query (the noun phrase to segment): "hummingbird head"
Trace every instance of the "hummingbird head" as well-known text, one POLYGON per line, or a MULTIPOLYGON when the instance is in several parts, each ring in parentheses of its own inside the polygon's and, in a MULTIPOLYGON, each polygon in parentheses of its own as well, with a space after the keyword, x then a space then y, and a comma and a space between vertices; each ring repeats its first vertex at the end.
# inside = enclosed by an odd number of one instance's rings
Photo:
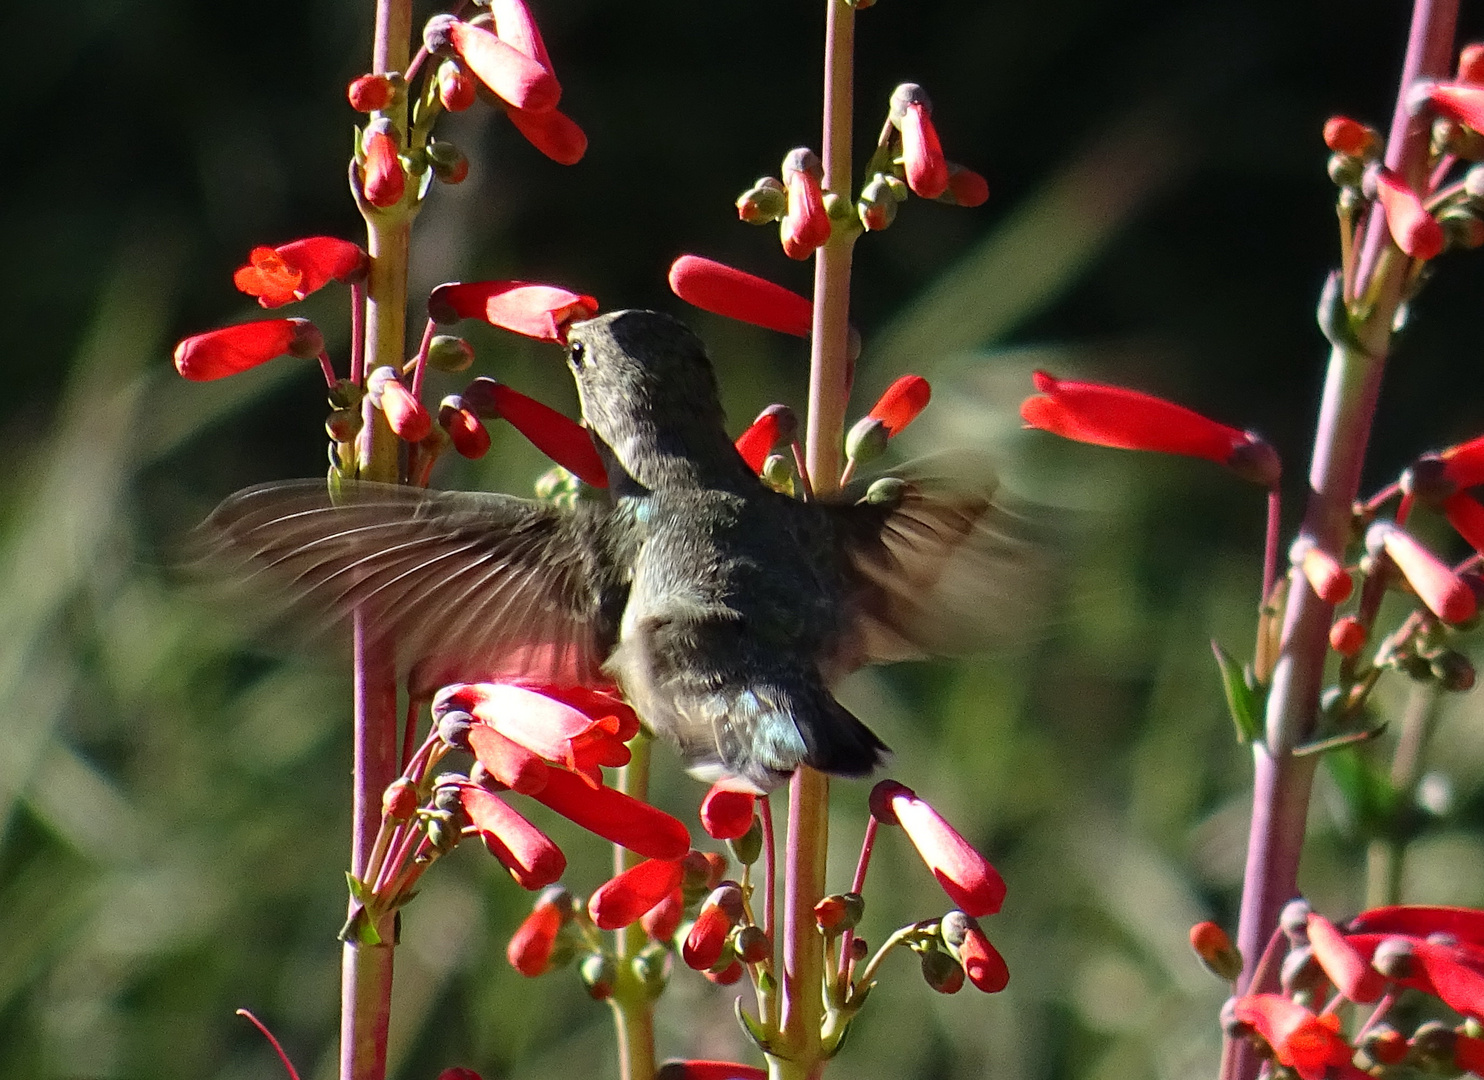
POLYGON ((665 482, 667 473, 680 468, 692 476, 721 469, 732 471, 741 460, 728 438, 715 375, 701 340, 684 325, 663 313, 625 309, 571 325, 568 334, 568 362, 578 389, 583 415, 591 430, 611 449, 629 475, 649 488, 665 482))

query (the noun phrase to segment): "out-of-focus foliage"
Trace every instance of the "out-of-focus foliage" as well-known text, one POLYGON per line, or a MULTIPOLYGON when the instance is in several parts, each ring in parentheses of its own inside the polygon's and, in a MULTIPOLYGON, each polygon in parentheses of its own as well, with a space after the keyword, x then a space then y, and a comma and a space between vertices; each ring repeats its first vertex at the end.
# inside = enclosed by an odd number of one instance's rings
MULTIPOLYGON (((836 1066, 847 1077, 1186 1077, 1213 1070, 1220 987, 1201 971, 1183 941, 1197 918, 1231 919, 1241 872, 1249 765, 1233 743, 1207 638, 1249 656, 1262 511, 1260 495, 1209 466, 1066 445, 1020 430, 1014 414, 1033 367, 1139 386, 1264 433, 1286 454, 1289 519, 1297 517, 1322 351, 1311 308, 1334 253, 1332 202, 1318 130, 1340 109, 1385 126, 1405 29, 1404 5, 1071 1, 1026 5, 884 0, 860 16, 859 138, 872 139, 892 85, 909 77, 930 89, 947 152, 989 176, 992 201, 977 212, 912 202, 889 232, 858 245, 856 321, 865 335, 858 409, 903 369, 932 378, 936 402, 912 432, 911 452, 971 443, 996 454, 1008 486, 1062 523, 1054 611, 1013 656, 862 673, 843 695, 896 749, 890 771, 919 790, 1001 862, 1010 899, 987 928, 1012 965, 1006 993, 937 998, 896 958, 836 1066)), ((250 247, 316 232, 359 233, 343 180, 351 123, 342 87, 367 66, 369 2, 48 4, 21 0, 8 8, 14 142, 0 214, 8 247, 0 424, 9 461, 0 495, 0 1077, 223 1078, 274 1076, 277 1066, 232 1009, 248 1005, 272 1025, 307 1076, 332 1075, 347 825, 348 681, 342 661, 272 648, 175 570, 184 534, 218 499, 243 484, 323 471, 323 404, 312 365, 279 364, 219 385, 184 385, 167 363, 174 339, 247 313, 229 278, 250 247)), ((509 275, 565 281, 613 306, 681 307, 663 288, 669 259, 695 250, 807 289, 809 269, 782 259, 771 232, 737 224, 730 200, 793 146, 816 141, 821 9, 771 0, 741 5, 536 1, 573 115, 589 130, 591 153, 572 170, 550 164, 483 108, 447 126, 474 163, 468 183, 438 192, 416 226, 415 293, 448 278, 509 275)), ((396 1077, 428 1077, 456 1062, 494 1076, 613 1075, 609 1021, 568 972, 527 984, 505 966, 502 948, 528 900, 475 849, 440 864, 405 917, 392 1057, 396 1077)), ((1401 344, 1378 419, 1373 484, 1383 483, 1414 454, 1484 430, 1476 378, 1481 261, 1447 256, 1401 344)), ((1484 717, 1475 696, 1448 701, 1432 756, 1454 795, 1405 864, 1408 899, 1484 903, 1484 717)), ((716 356, 738 426, 774 399, 803 404, 804 347, 692 313, 716 356)), ((1321 788, 1303 880, 1317 906, 1339 916, 1359 906, 1363 839, 1337 788, 1321 788)), ((680 972, 659 1015, 661 1052, 714 1057, 743 1052, 726 993, 680 972)), ((944 905, 898 837, 885 836, 868 888, 868 938, 944 905)), ((553 352, 473 330, 478 369, 569 409, 573 397, 553 352)), ((446 468, 438 483, 524 489, 541 463, 499 429, 485 464, 446 468)), ((843 887, 864 820, 864 784, 839 783, 832 879, 843 887)), ((580 892, 604 878, 608 853, 560 828, 580 892)), ((303 306, 344 356, 343 295, 328 289, 303 306)), ((701 792, 661 758, 660 800, 683 812, 701 792)))

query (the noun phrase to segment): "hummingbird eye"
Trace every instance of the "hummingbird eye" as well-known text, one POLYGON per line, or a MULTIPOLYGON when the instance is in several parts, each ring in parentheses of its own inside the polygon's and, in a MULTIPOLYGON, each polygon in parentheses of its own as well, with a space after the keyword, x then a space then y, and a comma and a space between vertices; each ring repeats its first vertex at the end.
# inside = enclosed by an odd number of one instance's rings
POLYGON ((573 367, 579 369, 585 366, 585 358, 586 350, 584 344, 580 342, 572 342, 569 346, 569 359, 573 367))

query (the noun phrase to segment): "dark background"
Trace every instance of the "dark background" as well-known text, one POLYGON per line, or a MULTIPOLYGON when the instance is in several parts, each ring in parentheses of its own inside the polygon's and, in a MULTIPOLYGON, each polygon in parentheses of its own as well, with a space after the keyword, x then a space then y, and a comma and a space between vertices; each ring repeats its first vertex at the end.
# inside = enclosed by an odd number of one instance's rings
MULTIPOLYGON (((858 18, 857 146, 874 141, 892 86, 908 78, 928 88, 947 153, 987 176, 992 200, 976 211, 910 201, 892 228, 857 245, 854 317, 866 340, 853 416, 897 373, 927 374, 937 391, 907 450, 973 445, 996 455, 1009 488, 1063 524, 1051 615, 1001 655, 967 664, 906 666, 859 675, 843 695, 896 749, 891 774, 918 788, 1000 862, 1012 891, 989 929, 1013 967, 1007 993, 937 998, 895 957, 837 1067, 846 1077, 1136 1077, 1211 1073, 1222 988, 1189 957, 1184 932, 1199 917, 1232 919, 1240 878, 1250 766, 1232 741, 1206 639, 1247 658, 1260 569, 1261 495, 1211 466, 1067 445, 1017 427, 1032 368, 1134 385, 1264 433, 1285 455, 1287 516, 1296 521, 1324 352, 1311 312, 1337 248, 1322 121, 1340 110, 1386 128, 1409 14, 1405 4, 883 0, 858 18)), ((232 1009, 250 1006, 282 1037, 307 1079, 332 1070, 349 740, 344 662, 272 649, 175 570, 183 535, 222 497, 246 483, 323 472, 322 395, 312 368, 286 360, 222 384, 186 385, 168 364, 175 339, 252 314, 229 280, 251 247, 316 233, 361 234, 344 182, 353 122, 343 86, 368 66, 371 5, 334 0, 227 5, 99 1, 6 5, 12 119, 0 211, 6 249, 0 415, 0 872, 0 1077, 236 1078, 274 1075, 277 1066, 232 1009)), ((568 283, 614 307, 653 306, 684 316, 710 341, 736 427, 774 399, 803 404, 805 346, 689 311, 665 289, 668 262, 686 250, 720 258, 807 292, 810 269, 782 258, 774 231, 739 225, 730 202, 795 145, 817 144, 822 4, 535 3, 572 114, 592 139, 578 167, 554 166, 484 107, 439 126, 472 160, 467 183, 434 191, 415 228, 414 297, 441 280, 512 276, 568 283)), ((615 1075, 606 1010, 586 1000, 570 970, 527 984, 504 965, 503 948, 528 899, 472 849, 439 866, 407 916, 392 1055, 396 1077, 430 1077, 456 1063, 490 1076, 615 1075)), ((1419 302, 1389 370, 1367 483, 1381 485, 1416 454, 1484 430, 1479 367, 1481 261, 1450 253, 1419 302)), ((1484 902, 1484 761, 1471 697, 1449 702, 1436 742, 1441 810, 1408 854, 1409 899, 1484 902)), ((1303 885, 1334 916, 1359 906, 1364 835, 1336 789, 1321 784, 1303 885)), ((744 1055, 725 994, 680 970, 660 1007, 663 1054, 744 1055)), ((943 901, 894 836, 867 888, 867 936, 941 912, 943 901)), ((471 328, 477 368, 571 412, 574 397, 554 350, 471 328)), ((526 491, 541 462, 506 429, 485 463, 444 468, 435 483, 526 491)), ((834 881, 843 887, 864 818, 864 784, 838 784, 834 881)), ((332 286, 302 306, 345 357, 345 294, 332 286)), ((606 853, 559 829, 579 892, 605 877, 606 853)), ((661 756, 660 801, 687 814, 700 790, 661 756)))

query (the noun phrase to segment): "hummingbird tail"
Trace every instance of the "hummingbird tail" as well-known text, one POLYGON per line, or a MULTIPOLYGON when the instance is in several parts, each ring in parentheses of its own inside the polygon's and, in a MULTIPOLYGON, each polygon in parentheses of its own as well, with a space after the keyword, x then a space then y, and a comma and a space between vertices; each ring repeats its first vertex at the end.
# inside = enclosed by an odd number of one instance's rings
POLYGON ((804 763, 821 772, 852 777, 867 775, 880 765, 888 748, 869 728, 831 696, 826 694, 821 708, 796 715, 795 721, 805 746, 804 763))

